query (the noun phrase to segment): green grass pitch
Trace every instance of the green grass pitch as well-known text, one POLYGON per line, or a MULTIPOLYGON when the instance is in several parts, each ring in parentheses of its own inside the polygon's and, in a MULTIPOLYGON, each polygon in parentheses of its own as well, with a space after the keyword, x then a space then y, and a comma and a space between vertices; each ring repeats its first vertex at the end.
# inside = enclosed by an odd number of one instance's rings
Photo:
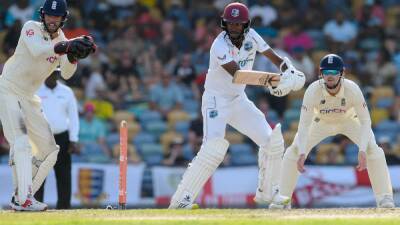
POLYGON ((203 225, 207 224, 218 225, 283 225, 287 224, 306 225, 318 224, 329 225, 361 225, 400 224, 400 209, 353 209, 344 208, 340 209, 304 209, 282 210, 250 209, 209 209, 187 210, 147 209, 121 210, 95 210, 91 209, 71 210, 50 210, 46 212, 16 212, 8 210, 0 211, 0 225, 23 225, 28 224, 43 225, 48 224, 67 225, 71 224, 86 225, 142 224, 141 225, 155 224, 158 225, 203 225))

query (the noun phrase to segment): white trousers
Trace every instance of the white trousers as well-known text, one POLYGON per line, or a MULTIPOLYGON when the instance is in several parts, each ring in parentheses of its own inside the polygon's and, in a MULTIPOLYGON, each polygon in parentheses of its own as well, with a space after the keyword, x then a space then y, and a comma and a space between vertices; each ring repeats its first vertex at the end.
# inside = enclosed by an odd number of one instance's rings
MULTIPOLYGON (((367 159, 367 168, 372 187, 378 202, 381 197, 387 195, 392 195, 392 186, 390 177, 383 150, 376 144, 375 137, 371 128, 369 137, 360 137, 361 130, 362 128, 358 119, 356 118, 350 118, 334 123, 329 123, 322 121, 313 121, 308 132, 308 139, 305 150, 305 154, 308 155, 312 148, 328 136, 333 136, 338 134, 342 134, 348 137, 352 141, 360 147, 361 138, 368 138, 368 142, 366 151, 367 159)), ((280 193, 285 196, 291 197, 296 185, 299 174, 297 170, 296 163, 299 156, 298 141, 298 137, 296 133, 294 141, 290 147, 286 151, 284 155, 280 183, 280 193)))
MULTIPOLYGON (((59 151, 49 125, 41 109, 41 104, 39 96, 23 97, 7 92, 7 90, 0 90, 0 100, 1 104, 0 111, 0 118, 5 136, 10 145, 10 165, 14 163, 13 159, 14 151, 26 151, 26 149, 15 148, 14 146, 22 146, 15 142, 22 139, 20 137, 28 135, 30 148, 29 151, 32 151, 32 162, 26 162, 27 164, 31 164, 36 168, 33 168, 33 175, 35 175, 42 162, 44 161, 49 154, 55 151, 59 151)), ((14 180, 14 188, 17 188, 17 184, 14 180)))
POLYGON ((266 120, 265 116, 247 97, 244 93, 234 97, 226 97, 206 92, 203 94, 202 101, 203 129, 204 132, 203 143, 214 138, 225 138, 226 125, 229 124, 243 134, 247 136, 260 147, 267 147, 272 130, 266 120))

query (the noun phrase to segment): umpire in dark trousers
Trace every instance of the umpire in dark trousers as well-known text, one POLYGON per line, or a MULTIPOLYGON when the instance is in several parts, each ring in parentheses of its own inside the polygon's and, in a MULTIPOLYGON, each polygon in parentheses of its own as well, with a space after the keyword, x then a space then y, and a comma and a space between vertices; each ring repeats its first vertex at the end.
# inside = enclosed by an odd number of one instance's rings
MULTIPOLYGON (((58 197, 56 209, 69 209, 71 206, 71 153, 79 153, 78 143, 79 123, 79 118, 78 114, 77 101, 72 90, 67 86, 58 81, 58 77, 60 76, 60 70, 56 69, 46 80, 44 85, 39 90, 37 94, 41 98, 43 111, 49 123, 57 144, 60 148, 57 161, 54 167, 55 172, 58 197)), ((44 194, 44 182, 40 189, 36 192, 35 197, 37 200, 43 202, 44 194)))

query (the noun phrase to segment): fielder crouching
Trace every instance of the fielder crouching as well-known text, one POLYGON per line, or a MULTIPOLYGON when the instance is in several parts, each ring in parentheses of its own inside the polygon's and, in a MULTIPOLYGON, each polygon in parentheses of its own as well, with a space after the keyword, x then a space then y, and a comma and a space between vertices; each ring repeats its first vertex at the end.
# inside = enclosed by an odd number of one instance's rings
POLYGON ((40 10, 41 22, 29 21, 24 24, 15 52, 5 63, 0 80, 0 118, 6 139, 10 144, 10 157, 9 162, 13 172, 13 181, 14 191, 10 205, 16 211, 42 211, 47 209, 47 205, 35 200, 33 196, 55 164, 59 148, 56 144, 48 123, 42 113, 40 99, 35 94, 46 78, 59 66, 65 79, 69 79, 74 74, 78 60, 86 57, 95 51, 96 46, 90 37, 79 37, 71 40, 67 40, 61 29, 68 15, 67 6, 65 0, 46 0, 40 10))
MULTIPOLYGON (((392 187, 388 169, 383 151, 376 143, 374 134, 371 128, 371 121, 366 102, 358 85, 352 81, 344 78, 344 67, 342 59, 338 56, 334 54, 328 54, 320 61, 320 79, 312 83, 307 89, 304 96, 298 130, 292 145, 285 152, 282 166, 280 186, 280 195, 284 196, 291 197, 297 182, 299 172, 305 172, 304 163, 311 149, 321 141, 327 137, 342 134, 348 137, 359 147, 358 162, 357 169, 360 170, 368 169, 368 173, 375 196, 378 208, 391 208, 395 207, 393 199, 392 187)), ((274 201, 269 208, 289 208, 291 204, 274 201)))

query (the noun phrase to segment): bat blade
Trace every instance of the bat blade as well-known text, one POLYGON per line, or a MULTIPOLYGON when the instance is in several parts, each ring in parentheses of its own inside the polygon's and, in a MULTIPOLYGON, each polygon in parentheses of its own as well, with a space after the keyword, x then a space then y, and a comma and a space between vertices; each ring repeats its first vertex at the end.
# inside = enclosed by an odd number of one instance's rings
POLYGON ((274 87, 278 85, 280 80, 280 74, 268 72, 259 71, 245 70, 239 70, 235 72, 232 82, 236 84, 245 84, 249 85, 266 86, 274 86, 274 87))

